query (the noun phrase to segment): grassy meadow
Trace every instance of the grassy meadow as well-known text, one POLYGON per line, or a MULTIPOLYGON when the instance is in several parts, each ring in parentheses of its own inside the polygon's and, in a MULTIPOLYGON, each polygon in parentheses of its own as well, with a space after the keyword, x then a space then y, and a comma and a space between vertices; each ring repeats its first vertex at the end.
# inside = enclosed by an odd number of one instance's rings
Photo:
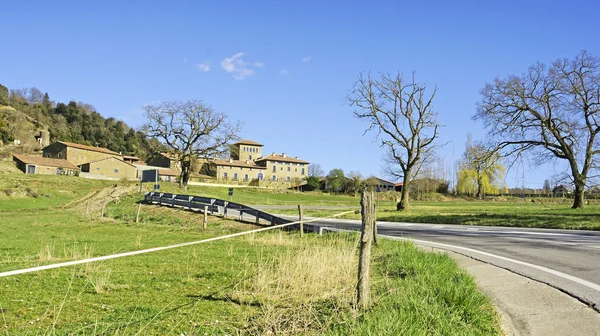
MULTIPOLYGON (((277 231, 260 233, 237 238, 94 263, 0 278, 0 333, 24 335, 206 335, 276 334, 287 335, 441 334, 470 335, 500 335, 497 317, 489 301, 477 291, 473 279, 457 267, 455 262, 444 254, 424 252, 411 244, 384 240, 373 250, 372 281, 374 307, 362 313, 354 308, 358 235, 352 234, 305 235, 301 240, 297 233, 277 231)), ((14 181, 19 181, 19 187, 50 196, 45 204, 32 195, 12 195, 0 200, 0 272, 28 267, 196 240, 252 229, 253 225, 211 217, 206 232, 200 229, 200 216, 192 212, 147 205, 142 205, 139 224, 135 222, 138 197, 136 193, 123 194, 105 207, 103 217, 98 209, 89 209, 99 188, 112 190, 114 182, 109 183, 61 176, 41 177, 9 174, 10 183, 2 185, 15 187, 14 181)), ((285 201, 284 194, 270 197, 285 201)), ((336 199, 326 194, 322 200, 336 199)))

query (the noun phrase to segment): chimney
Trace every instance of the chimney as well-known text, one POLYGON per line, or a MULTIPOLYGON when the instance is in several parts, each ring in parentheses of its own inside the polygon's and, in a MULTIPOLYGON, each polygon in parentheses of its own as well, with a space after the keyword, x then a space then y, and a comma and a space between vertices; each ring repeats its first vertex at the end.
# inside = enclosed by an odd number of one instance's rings
POLYGON ((286 153, 282 153, 282 157, 284 158, 288 157, 286 155, 286 153))
POLYGON ((296 159, 298 159, 297 155, 295 158, 296 159))

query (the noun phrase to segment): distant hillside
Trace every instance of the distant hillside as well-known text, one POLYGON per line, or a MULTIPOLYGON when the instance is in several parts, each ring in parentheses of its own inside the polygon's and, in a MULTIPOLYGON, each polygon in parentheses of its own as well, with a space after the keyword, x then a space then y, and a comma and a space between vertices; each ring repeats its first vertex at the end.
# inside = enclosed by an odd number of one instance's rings
POLYGON ((0 84, 0 139, 4 144, 12 143, 14 139, 20 140, 23 145, 35 144, 35 135, 41 130, 49 130, 51 142, 58 141, 66 141, 102 147, 128 155, 133 155, 146 159, 154 153, 164 150, 163 146, 155 139, 149 139, 144 133, 136 131, 123 122, 112 118, 105 118, 91 105, 80 102, 58 103, 50 100, 49 95, 35 88, 28 89, 10 90, 0 84))

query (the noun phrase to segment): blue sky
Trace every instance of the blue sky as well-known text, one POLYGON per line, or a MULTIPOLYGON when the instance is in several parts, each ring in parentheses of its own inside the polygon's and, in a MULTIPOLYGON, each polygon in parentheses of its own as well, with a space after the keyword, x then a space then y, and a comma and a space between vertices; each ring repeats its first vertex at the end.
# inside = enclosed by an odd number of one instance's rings
MULTIPOLYGON (((440 141, 447 144, 440 154, 449 166, 461 156, 469 131, 478 140, 486 137, 482 125, 471 120, 481 88, 496 77, 522 73, 536 61, 548 63, 558 58, 573 58, 582 48, 600 56, 598 1, 362 1, 239 1, 54 1, 50 2, 18 1, 2 3, 0 70, 0 83, 10 88, 37 87, 58 102, 81 101, 94 105, 101 114, 118 118, 137 128, 143 121, 141 106, 159 101, 198 99, 244 123, 242 137, 263 143, 265 153, 283 152, 321 165, 327 171, 334 168, 359 171, 364 175, 381 175, 382 152, 370 134, 362 136, 366 125, 354 117, 345 99, 360 71, 416 73, 417 80, 439 90, 435 105, 443 125, 440 141)), ((542 187, 543 180, 562 170, 556 166, 530 167, 526 164, 507 175, 508 186, 542 187)))

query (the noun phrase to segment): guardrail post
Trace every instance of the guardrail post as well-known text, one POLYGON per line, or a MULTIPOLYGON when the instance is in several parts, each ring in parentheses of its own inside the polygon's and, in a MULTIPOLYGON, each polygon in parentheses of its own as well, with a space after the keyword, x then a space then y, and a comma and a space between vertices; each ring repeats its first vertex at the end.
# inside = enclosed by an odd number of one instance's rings
POLYGON ((259 225, 260 221, 260 218, 258 210, 255 210, 256 220, 256 225, 259 225))
POLYGON ((226 220, 227 218, 228 206, 229 202, 225 201, 224 202, 223 212, 223 216, 226 220))
POLYGON ((302 205, 298 205, 299 217, 299 223, 300 233, 300 237, 303 237, 304 228, 303 227, 303 214, 302 205))
POLYGON ((162 198, 164 193, 160 193, 159 196, 159 205, 162 205, 162 198))
POLYGON ((202 226, 203 230, 205 230, 207 229, 208 213, 208 206, 206 205, 204 205, 203 222, 202 226))
POLYGON ((211 199, 211 203, 210 201, 211 207, 211 215, 214 215, 214 207, 215 199, 211 199))
POLYGON ((240 209, 239 212, 240 217, 239 218, 240 221, 243 221, 243 218, 244 210, 240 209))
POLYGON ((192 210, 192 201, 194 197, 193 196, 189 196, 189 200, 188 209, 191 210, 192 210))
POLYGON ((175 194, 173 195, 172 196, 171 202, 173 207, 175 206, 175 198, 178 196, 175 194))

